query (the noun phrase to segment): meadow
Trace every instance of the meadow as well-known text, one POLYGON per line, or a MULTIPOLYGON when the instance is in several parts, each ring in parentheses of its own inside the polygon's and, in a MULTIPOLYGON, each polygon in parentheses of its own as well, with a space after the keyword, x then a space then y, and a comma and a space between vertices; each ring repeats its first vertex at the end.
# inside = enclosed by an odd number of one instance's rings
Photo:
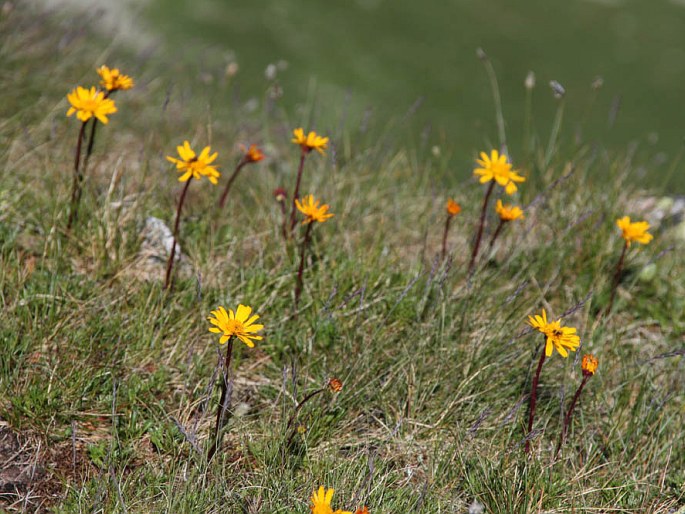
MULTIPOLYGON (((416 134, 407 142, 406 125, 412 109, 383 122, 303 94, 288 108, 276 83, 263 83, 257 108, 236 92, 239 80, 221 70, 210 79, 193 64, 117 48, 83 20, 38 15, 19 5, 1 12, 0 203, 0 508, 8 512, 330 513, 325 501, 310 511, 312 494, 322 486, 335 489, 332 506, 343 511, 379 513, 683 512, 685 500, 684 388, 685 278, 679 220, 652 221, 653 241, 627 246, 615 221, 625 216, 645 220, 645 199, 663 192, 645 190, 643 176, 655 166, 676 175, 682 165, 677 157, 664 162, 643 146, 627 143, 617 150, 581 140, 564 122, 564 112, 577 108, 567 97, 555 98, 545 83, 534 87, 556 107, 543 133, 533 123, 522 141, 503 145, 507 127, 496 122, 469 154, 458 154, 444 135, 416 134), (81 121, 68 115, 67 95, 78 86, 98 86, 103 63, 133 77, 135 86, 112 95, 118 109, 100 124, 84 178, 78 213, 67 229, 73 206, 74 152, 81 121), (228 381, 221 380, 226 351, 208 318, 220 306, 234 310, 249 305, 264 326, 252 348, 235 338, 228 381), (528 321, 543 310, 580 335, 580 346, 565 359, 556 348, 542 367, 537 388, 531 388, 546 339, 528 321), (513 195, 474 176, 480 151, 505 150, 524 180, 513 195), (301 196, 312 194, 330 207, 333 218, 296 225, 292 237, 283 237, 296 178, 303 161, 301 196), (172 227, 180 210, 179 253, 168 288, 164 284, 169 248, 150 235, 151 216, 172 227), (581 357, 591 353, 599 360, 579 399, 558 456, 556 449, 573 396, 589 371, 581 357), (183 183, 169 156, 190 168, 200 160, 222 173, 215 186, 197 165, 199 179, 183 183), (521 206, 525 217, 506 222, 490 248, 497 225, 496 199, 521 206), (231 174, 254 143, 266 156, 242 167, 221 209, 217 204, 231 174), (492 189, 480 253, 469 268, 485 193, 492 189), (197 154, 208 145, 218 155, 212 163, 200 155, 188 159, 176 148, 187 140, 197 154), (214 454, 217 407, 225 394, 230 400, 214 454), (299 126, 329 139, 291 142, 299 126), (316 122, 334 112, 340 121, 324 130, 316 122), (532 390, 537 400, 533 430, 528 429, 532 390), (274 190, 286 188, 286 218, 274 190), (449 197, 461 208, 446 212, 449 197), (301 294, 296 293, 301 262, 301 294)), ((496 113, 496 101, 489 98, 482 112, 496 113)))

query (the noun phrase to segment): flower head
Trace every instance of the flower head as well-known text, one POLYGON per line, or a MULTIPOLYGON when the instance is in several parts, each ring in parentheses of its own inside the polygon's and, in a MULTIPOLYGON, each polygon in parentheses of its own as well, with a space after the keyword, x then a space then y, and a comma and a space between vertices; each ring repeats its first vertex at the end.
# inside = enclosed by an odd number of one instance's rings
POLYGON ((131 89, 134 85, 133 79, 129 76, 121 73, 118 68, 110 68, 104 65, 102 65, 97 71, 101 78, 100 85, 109 91, 124 90, 131 89))
POLYGON ((314 199, 313 195, 307 195, 302 199, 301 203, 299 199, 295 200, 296 207, 305 217, 302 223, 307 224, 314 221, 322 223, 335 215, 331 213, 328 213, 329 205, 326 204, 320 205, 320 201, 314 199))
POLYGON ((598 365, 598 360, 593 354, 587 354, 583 356, 581 364, 582 371, 584 376, 592 376, 596 372, 598 365))
POLYGON ((87 89, 79 86, 67 95, 70 107, 66 114, 68 117, 75 113, 77 117, 80 121, 85 122, 94 117, 104 124, 108 123, 108 115, 118 111, 113 100, 105 97, 103 92, 99 91, 94 87, 87 89))
POLYGON ((322 137, 316 134, 316 132, 312 131, 305 135, 302 128, 293 129, 293 136, 292 142, 301 146, 304 152, 309 152, 314 149, 323 155, 329 140, 329 137, 322 137))
POLYGON ((285 201, 287 197, 287 193, 285 189, 281 187, 279 187, 274 190, 273 195, 277 202, 282 203, 280 202, 285 202, 285 201))
POLYGON ((516 183, 521 183, 525 181, 524 177, 520 176, 517 172, 512 170, 512 164, 508 162, 508 158, 503 153, 501 156, 497 150, 492 150, 490 157, 484 152, 480 152, 480 159, 475 160, 481 167, 474 169, 474 175, 479 176, 482 184, 494 180, 501 186, 505 188, 506 193, 510 195, 517 191, 516 183))
POLYGON ((461 206, 451 198, 449 198, 446 205, 446 210, 449 216, 453 217, 460 213, 461 211, 461 206))
POLYGON ((215 310, 210 312, 213 316, 207 318, 213 326, 209 327, 209 331, 213 333, 222 334, 219 343, 224 345, 233 335, 251 348, 255 346, 253 340, 262 340, 264 337, 254 334, 263 329, 263 325, 253 323, 260 318, 256 315, 251 316, 252 308, 240 304, 235 312, 229 308, 228 313, 225 308, 220 306, 215 310))
POLYGON ((352 514, 352 512, 339 510, 333 511, 331 504, 334 491, 333 487, 327 490, 321 485, 318 490, 313 492, 311 498, 312 505, 310 507, 312 514, 352 514))
POLYGON ((653 239, 653 235, 647 232, 650 227, 649 223, 645 221, 635 222, 631 222, 630 217, 626 216, 617 220, 616 223, 618 227, 622 232, 622 237, 626 240, 626 245, 630 246, 631 242, 635 241, 642 244, 648 244, 653 239))
POLYGON ((247 148, 241 144, 240 147, 244 154, 243 158, 245 162, 251 163, 255 163, 260 161, 264 159, 265 155, 256 145, 252 144, 247 148))
POLYGON ((190 143, 186 140, 182 146, 176 146, 180 159, 167 156, 167 160, 175 164, 178 171, 183 174, 178 178, 180 182, 187 182, 191 177, 200 180, 202 176, 206 176, 211 183, 216 185, 221 173, 217 171, 216 167, 211 165, 218 155, 217 151, 210 156, 211 147, 207 145, 198 156, 190 147, 190 143))
POLYGON ((500 217, 501 220, 505 222, 512 221, 520 218, 522 219, 525 217, 521 208, 517 206, 503 205, 502 200, 497 200, 496 207, 496 211, 500 217))
POLYGON ((363 506, 365 507, 356 510, 355 513, 356 514, 370 514, 367 506, 363 506))
POLYGON ((330 391, 336 393, 340 392, 343 388, 343 384, 341 380, 337 378, 334 377, 330 379, 328 383, 328 387, 330 391))
POLYGON ((546 336, 546 342, 545 353, 547 357, 551 356, 554 348, 564 359, 569 355, 567 349, 571 351, 576 351, 580 344, 580 339, 576 332, 576 328, 566 327, 561 325, 560 320, 548 322, 545 309, 542 309, 542 315, 529 316, 529 324, 546 336))

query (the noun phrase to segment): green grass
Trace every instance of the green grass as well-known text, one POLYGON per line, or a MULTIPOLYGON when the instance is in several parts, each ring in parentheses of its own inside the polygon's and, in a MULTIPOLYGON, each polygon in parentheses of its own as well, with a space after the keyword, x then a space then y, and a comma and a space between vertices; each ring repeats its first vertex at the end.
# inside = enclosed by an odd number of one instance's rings
MULTIPOLYGON (((402 131, 391 126, 329 133, 333 146, 325 158, 311 154, 306 163, 303 189, 325 200, 337 216, 316 228, 299 316, 291 311, 298 250, 279 237, 280 212, 270 194, 277 185, 293 188, 298 156, 289 132, 316 109, 308 102, 294 113, 280 108, 250 113, 230 102, 233 84, 206 86, 197 81, 192 65, 151 60, 140 66, 136 57, 107 46, 74 23, 35 19, 20 9, 0 21, 6 38, 0 50, 0 84, 8 99, 0 108, 2 179, 0 183, 0 335, 0 426, 18 434, 25 454, 43 470, 26 490, 0 495, 7 511, 50 509, 55 512, 307 512, 310 492, 320 485, 336 488, 335 505, 344 509, 367 503, 372 513, 463 512, 476 499, 490 512, 671 512, 685 505, 685 448, 680 434, 685 403, 682 356, 654 358, 683 347, 685 274, 680 248, 666 229, 656 230, 653 244, 631 250, 613 314, 601 319, 621 241, 613 220, 630 211, 641 191, 639 174, 653 156, 630 148, 617 152, 575 143, 565 130, 545 166, 546 146, 509 149, 528 177, 517 200, 528 207, 525 222, 510 225, 471 282, 465 274, 472 236, 483 190, 448 164, 449 145, 431 140, 404 145, 402 131), (193 268, 167 295, 159 283, 135 280, 139 231, 146 216, 156 215, 171 225, 180 185, 165 159, 184 138, 216 148, 224 174, 235 164, 237 142, 264 142, 270 160, 242 172, 223 213, 214 208, 221 186, 193 182, 181 226, 181 244, 193 268), (134 74, 139 87, 116 97, 119 110, 99 135, 76 228, 65 233, 76 121, 64 118, 66 92, 77 84, 95 83, 95 67, 105 61, 134 74), (543 367, 532 456, 523 454, 528 390, 542 340, 526 330, 525 317, 543 307, 557 315, 575 309, 565 322, 579 329, 585 351, 597 354, 601 366, 582 397, 560 461, 551 462, 563 414, 581 378, 578 359, 554 356, 543 367), (233 308, 241 301, 261 314, 268 336, 253 350, 236 346, 233 415, 226 431, 222 452, 209 465, 205 458, 219 392, 212 378, 219 357, 216 338, 207 332, 207 316, 218 304, 233 308), (308 429, 286 449, 286 425, 297 401, 333 376, 346 384, 340 395, 322 394, 304 407, 298 421, 308 429), (448 193, 464 206, 451 228, 449 265, 437 261, 448 193), (647 281, 641 273, 653 261, 657 274, 647 281), (436 143, 442 147, 438 157, 429 150, 436 143), (196 436, 198 453, 186 436, 196 436), (126 200, 120 210, 110 204, 126 200)), ((474 154, 458 157, 470 168, 474 154)))

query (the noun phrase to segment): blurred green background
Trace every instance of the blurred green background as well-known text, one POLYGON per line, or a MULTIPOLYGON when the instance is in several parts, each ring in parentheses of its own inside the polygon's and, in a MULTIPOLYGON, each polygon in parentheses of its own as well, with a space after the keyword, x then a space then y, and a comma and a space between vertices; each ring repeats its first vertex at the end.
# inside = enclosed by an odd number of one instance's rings
MULTIPOLYGON (((596 141, 613 149, 633 141, 657 155, 663 164, 673 159, 683 144, 681 105, 685 80, 685 0, 516 1, 508 0, 249 0, 151 0, 146 15, 166 40, 170 57, 196 63, 199 71, 216 69, 235 60, 240 70, 232 80, 239 85, 242 101, 261 102, 268 86, 264 71, 270 63, 287 62, 287 68, 278 70, 277 79, 284 92, 280 100, 298 124, 312 122, 320 131, 334 131, 344 123, 361 122, 365 112, 380 124, 393 117, 415 135, 425 134, 429 144, 444 144, 471 157, 474 151, 497 141, 493 101, 485 69, 476 56, 476 48, 483 47, 494 64, 499 79, 510 150, 515 159, 521 149, 526 99, 524 80, 530 69, 536 73, 537 84, 533 94, 533 128, 546 142, 557 104, 548 87, 549 80, 557 80, 567 89, 564 131, 578 141, 596 141), (308 120, 297 107, 314 99, 321 114, 316 120, 308 120), (424 101, 410 120, 402 118, 419 97, 424 101), (603 87, 594 94, 591 85, 597 76, 603 77, 603 87), (615 124, 609 120, 618 106, 615 124)), ((669 166, 655 165, 648 173, 652 186, 664 185, 669 166)), ((685 179, 677 171, 669 182, 680 192, 685 191, 685 179)))

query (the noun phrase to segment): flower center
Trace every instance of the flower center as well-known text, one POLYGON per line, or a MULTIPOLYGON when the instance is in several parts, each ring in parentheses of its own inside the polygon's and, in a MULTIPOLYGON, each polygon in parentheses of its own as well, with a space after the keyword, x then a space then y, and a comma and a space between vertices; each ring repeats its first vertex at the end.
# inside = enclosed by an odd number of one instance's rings
POLYGON ((237 320, 233 320, 229 319, 223 328, 225 334, 233 336, 233 335, 244 334, 244 327, 243 323, 237 320))

